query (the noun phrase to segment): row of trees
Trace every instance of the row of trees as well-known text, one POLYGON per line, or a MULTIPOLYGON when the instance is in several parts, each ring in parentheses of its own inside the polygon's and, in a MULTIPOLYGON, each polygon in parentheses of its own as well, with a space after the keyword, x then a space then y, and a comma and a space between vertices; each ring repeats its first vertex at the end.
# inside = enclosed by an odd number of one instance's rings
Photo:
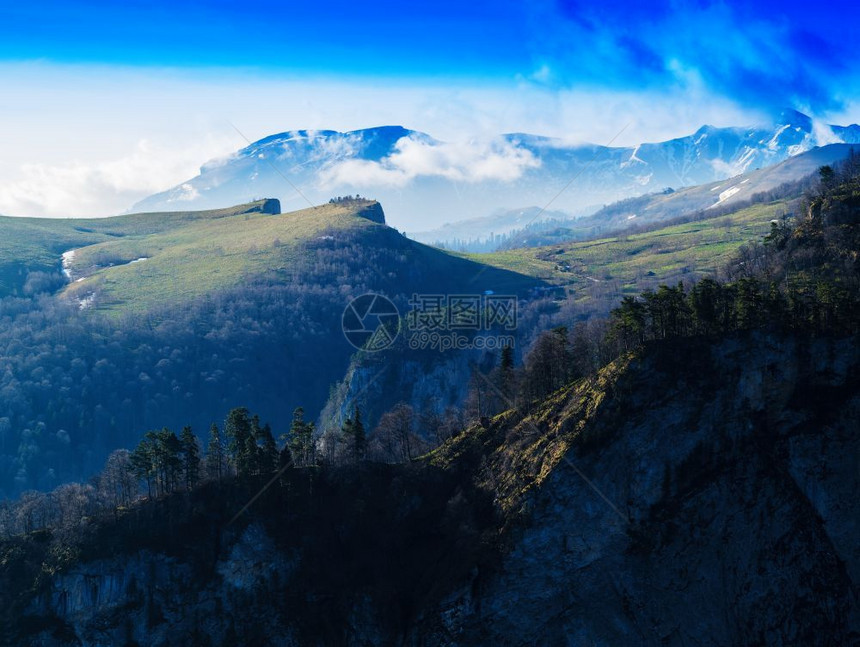
POLYGON ((713 337, 747 330, 760 329, 807 334, 860 334, 860 226, 860 156, 852 155, 839 168, 823 167, 815 190, 807 194, 800 218, 786 217, 772 222, 771 232, 761 241, 743 246, 722 273, 723 279, 705 278, 691 284, 664 285, 624 297, 608 318, 576 323, 572 330, 566 326, 556 326, 539 334, 525 355, 522 367, 513 368, 511 349, 503 351, 495 368, 473 371, 466 411, 468 420, 476 421, 514 406, 526 408, 575 379, 588 375, 620 354, 652 341, 694 336, 713 337))
POLYGON ((717 335, 758 328, 799 331, 816 334, 823 333, 852 334, 860 332, 860 263, 856 257, 860 238, 860 158, 852 155, 840 168, 821 167, 818 191, 808 196, 803 216, 793 222, 787 218, 772 222, 771 232, 763 241, 742 247, 724 274, 731 280, 723 283, 706 277, 687 289, 681 284, 626 297, 611 314, 613 331, 624 349, 652 340, 694 335, 717 335))
MULTIPOLYGON (((168 428, 148 431, 133 450, 117 450, 110 455, 102 471, 85 484, 73 483, 65 484, 48 493, 27 490, 16 502, 0 501, 0 537, 47 529, 69 531, 94 516, 118 513, 144 495, 150 499, 193 489, 204 481, 219 481, 230 478, 245 480, 261 477, 269 478, 280 470, 319 466, 325 457, 317 451, 314 423, 305 421, 302 407, 295 410, 289 432, 282 435, 280 445, 276 441, 269 424, 264 424, 244 406, 229 411, 222 429, 214 422, 210 427, 205 454, 201 448, 201 442, 188 425, 178 435, 168 428)), ((344 423, 338 435, 340 446, 332 460, 355 463, 365 459, 368 442, 360 411, 356 410, 344 423)))
POLYGON ((637 297, 625 297, 619 307, 612 312, 613 330, 625 351, 645 341, 695 335, 717 335, 765 327, 780 331, 785 329, 818 332, 857 332, 858 312, 856 296, 843 286, 827 280, 804 280, 800 278, 783 287, 777 283, 744 277, 735 283, 722 284, 712 279, 702 279, 687 292, 682 284, 675 287, 662 286, 656 291, 646 291, 637 297))

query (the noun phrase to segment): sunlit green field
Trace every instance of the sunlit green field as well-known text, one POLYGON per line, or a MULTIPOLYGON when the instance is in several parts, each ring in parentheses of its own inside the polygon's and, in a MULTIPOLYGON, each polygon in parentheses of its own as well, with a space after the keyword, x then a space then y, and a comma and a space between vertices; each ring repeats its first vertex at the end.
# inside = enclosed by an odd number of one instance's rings
POLYGON ((281 281, 295 280, 296 267, 317 263, 308 244, 330 238, 346 243, 357 240, 353 234, 359 234, 369 250, 375 246, 391 246, 409 262, 427 268, 443 284, 452 277, 467 281, 474 276, 476 289, 521 293, 542 283, 534 278, 478 264, 469 259, 409 241, 395 231, 359 215, 373 202, 363 200, 324 205, 280 215, 261 213, 259 203, 206 212, 138 214, 105 219, 65 220, 3 218, 0 222, 0 242, 7 282, 0 296, 23 292, 29 271, 60 273, 63 253, 72 279, 61 291, 69 298, 84 303, 87 309, 112 316, 149 312, 154 307, 184 302, 221 290, 235 288, 264 276, 281 281))
POLYGON ((344 231, 362 227, 382 227, 368 220, 353 216, 355 209, 347 206, 328 204, 311 209, 279 215, 247 213, 214 218, 199 218, 153 234, 131 235, 77 249, 71 265, 73 278, 78 279, 67 288, 69 295, 81 298, 96 290, 97 296, 94 306, 97 310, 111 312, 145 311, 156 305, 193 298, 217 289, 234 287, 254 276, 271 271, 280 271, 287 279, 303 243, 323 235, 327 229, 344 231))
POLYGON ((578 299, 586 299, 595 292, 611 292, 617 295, 637 292, 644 288, 661 283, 675 283, 680 280, 692 280, 715 273, 727 264, 740 246, 761 238, 769 232, 771 220, 784 214, 789 208, 788 202, 755 205, 731 214, 701 221, 671 226, 644 233, 535 248, 525 248, 482 254, 467 254, 469 258, 498 267, 528 274, 559 286, 564 286, 578 299))
POLYGON ((208 211, 133 214, 109 218, 88 219, 36 218, 0 217, 0 296, 11 294, 18 290, 23 282, 23 276, 27 271, 56 272, 60 270, 62 252, 101 243, 139 240, 144 237, 182 228, 193 224, 198 221, 212 221, 259 209, 262 202, 208 211))
MULTIPOLYGON (((73 280, 64 290, 71 299, 86 300, 93 310, 113 315, 148 311, 154 306, 192 299, 219 289, 235 287, 256 276, 274 272, 282 280, 290 280, 292 269, 307 253, 307 243, 321 237, 366 228, 385 230, 384 226, 354 215, 369 202, 324 205, 287 214, 271 215, 260 212, 261 202, 214 211, 140 214, 101 219, 58 219, 0 218, 0 293, 9 294, 22 291, 28 271, 60 272, 62 253, 75 250, 68 264, 73 280)), ((501 286, 487 283, 489 278, 515 283, 501 289, 523 290, 523 278, 564 288, 572 300, 586 305, 593 299, 605 304, 648 287, 711 275, 726 264, 740 245, 762 238, 770 229, 770 221, 786 212, 788 203, 776 202, 697 222, 671 226, 644 233, 535 248, 527 248, 484 254, 451 254, 412 243, 410 254, 421 254, 442 273, 469 272, 475 275, 475 290, 501 286), (509 270, 523 276, 502 276, 491 268, 509 270), (488 265, 483 271, 473 263, 488 265)))

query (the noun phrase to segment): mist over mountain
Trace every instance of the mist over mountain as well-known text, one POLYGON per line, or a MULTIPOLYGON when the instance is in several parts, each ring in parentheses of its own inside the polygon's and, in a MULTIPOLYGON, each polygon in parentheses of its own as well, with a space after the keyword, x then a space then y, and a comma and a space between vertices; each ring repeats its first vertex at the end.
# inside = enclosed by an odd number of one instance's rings
MULTIPOLYGON (((424 231, 463 220, 489 216, 495 212, 551 204, 552 209, 578 216, 594 212, 610 202, 657 191, 718 181, 776 163, 822 145, 860 142, 860 126, 823 125, 796 111, 785 111, 768 126, 719 128, 705 125, 691 135, 667 141, 623 147, 568 143, 560 139, 520 133, 506 134, 487 140, 472 139, 460 142, 442 142, 427 134, 397 126, 384 126, 347 132, 300 130, 283 132, 259 140, 225 158, 211 160, 201 167, 200 174, 173 188, 140 201, 131 210, 148 211, 214 208, 267 196, 279 197, 286 210, 323 203, 336 194, 371 194, 385 205, 389 223, 408 232, 424 231)), ((502 229, 490 227, 487 232, 504 233, 502 229)))

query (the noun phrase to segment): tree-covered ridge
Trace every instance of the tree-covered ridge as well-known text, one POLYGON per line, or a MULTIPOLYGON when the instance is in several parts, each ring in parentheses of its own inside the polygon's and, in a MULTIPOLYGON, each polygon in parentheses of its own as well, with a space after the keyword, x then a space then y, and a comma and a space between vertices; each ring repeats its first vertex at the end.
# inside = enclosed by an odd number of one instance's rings
MULTIPOLYGON (((66 481, 80 480, 98 471, 113 448, 134 446, 143 431, 163 427, 205 429, 213 418, 220 419, 239 401, 277 426, 288 426, 293 409, 301 405, 314 414, 322 408, 332 383, 342 378, 354 350, 340 330, 343 310, 352 298, 368 292, 387 294, 405 313, 411 293, 469 293, 484 289, 520 293, 541 282, 518 274, 492 268, 412 242, 391 228, 351 214, 348 203, 322 207, 342 227, 313 222, 313 212, 296 217, 296 235, 309 230, 316 234, 278 247, 260 247, 249 263, 276 257, 288 247, 295 256, 256 274, 245 275, 242 284, 219 288, 178 301, 168 300, 124 317, 105 317, 49 292, 0 300, 0 496, 15 496, 30 488, 49 490, 66 481), (479 275, 479 286, 469 281, 479 275)), ((211 219, 192 218, 188 227, 246 231, 250 223, 260 230, 289 228, 292 215, 249 215, 242 213, 211 219)), ((137 292, 148 292, 146 273, 141 269, 137 292)), ((207 261, 216 272, 222 268, 217 255, 207 261)), ((144 268, 149 261, 124 268, 144 268)), ((170 220, 164 215, 154 214, 157 221, 170 220)), ((173 228, 165 236, 180 236, 173 228)))
POLYGON ((625 297, 612 314, 614 331, 625 349, 646 341, 692 335, 718 335, 740 330, 766 328, 814 333, 855 334, 860 331, 860 164, 860 157, 853 155, 837 168, 821 167, 819 188, 808 196, 802 212, 796 217, 771 221, 771 231, 762 242, 741 247, 735 261, 724 271, 728 280, 721 282, 707 277, 687 288, 682 284, 673 287, 662 285, 656 290, 647 290, 637 297, 625 297))
POLYGON ((466 419, 489 418, 514 407, 526 410, 539 405, 546 397, 573 381, 590 376, 616 358, 647 343, 689 337, 717 338, 760 329, 794 335, 852 335, 860 333, 860 156, 853 155, 836 168, 822 167, 818 184, 808 192, 796 215, 772 220, 770 231, 762 240, 742 246, 717 278, 706 277, 696 282, 662 286, 623 297, 607 319, 595 318, 564 322, 538 334, 516 369, 502 369, 503 364, 489 370, 475 370, 466 411, 466 419))

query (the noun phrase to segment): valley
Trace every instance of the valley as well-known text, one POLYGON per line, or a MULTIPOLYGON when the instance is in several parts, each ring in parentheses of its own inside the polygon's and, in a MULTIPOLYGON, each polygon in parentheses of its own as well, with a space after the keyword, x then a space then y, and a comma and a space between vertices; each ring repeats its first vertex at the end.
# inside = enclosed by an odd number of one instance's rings
POLYGON ((860 647, 860 66, 860 5, 855 3, 617 1, 395 2, 53 2, 0 5, 0 647, 860 647))

